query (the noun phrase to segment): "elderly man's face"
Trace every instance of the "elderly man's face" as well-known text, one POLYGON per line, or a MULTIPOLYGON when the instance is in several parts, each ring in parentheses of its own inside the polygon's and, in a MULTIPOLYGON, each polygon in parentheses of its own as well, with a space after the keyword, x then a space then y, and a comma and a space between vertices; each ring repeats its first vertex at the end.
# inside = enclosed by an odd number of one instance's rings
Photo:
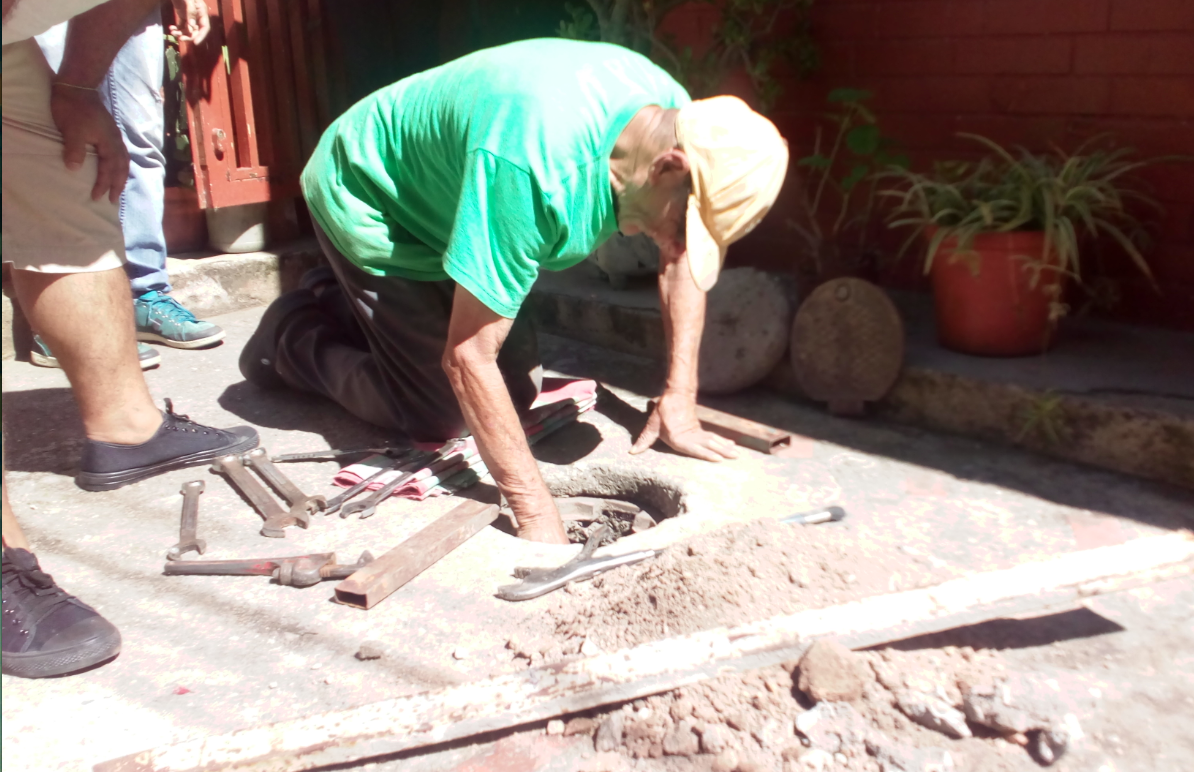
POLYGON ((680 254, 685 248, 685 220, 687 200, 691 187, 687 160, 681 150, 668 150, 655 159, 642 186, 628 191, 619 200, 618 229, 627 236, 645 232, 665 253, 680 254))

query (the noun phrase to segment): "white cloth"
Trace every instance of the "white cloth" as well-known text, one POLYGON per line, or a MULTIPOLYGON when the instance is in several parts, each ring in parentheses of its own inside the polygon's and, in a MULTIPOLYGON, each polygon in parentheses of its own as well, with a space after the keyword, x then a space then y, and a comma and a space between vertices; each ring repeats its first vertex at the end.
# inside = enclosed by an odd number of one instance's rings
POLYGON ((2 41, 5 46, 28 39, 47 31, 52 27, 102 4, 106 0, 17 0, 9 16, 3 22, 3 34, 2 41))

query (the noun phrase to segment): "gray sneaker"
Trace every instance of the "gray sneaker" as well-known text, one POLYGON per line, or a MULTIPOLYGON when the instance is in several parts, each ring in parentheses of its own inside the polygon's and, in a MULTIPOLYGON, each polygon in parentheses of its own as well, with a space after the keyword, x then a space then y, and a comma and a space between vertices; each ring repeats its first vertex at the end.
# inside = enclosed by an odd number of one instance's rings
POLYGON ((215 324, 197 319, 194 314, 169 295, 156 291, 151 291, 134 300, 135 320, 138 340, 161 343, 175 348, 192 349, 210 346, 224 339, 226 333, 215 324))
MULTIPOLYGON (((33 347, 30 353, 30 360, 32 364, 43 367, 61 369, 61 365, 41 336, 34 334, 33 339, 33 347)), ((161 365, 161 355, 149 345, 138 342, 138 356, 141 369, 145 370, 161 365)))
POLYGON ((52 577, 42 571, 35 556, 27 550, 4 547, 2 568, 3 588, 3 610, 0 637, 3 674, 28 678, 40 678, 64 675, 90 667, 115 657, 121 650, 121 637, 118 629, 92 608, 57 586, 52 577))

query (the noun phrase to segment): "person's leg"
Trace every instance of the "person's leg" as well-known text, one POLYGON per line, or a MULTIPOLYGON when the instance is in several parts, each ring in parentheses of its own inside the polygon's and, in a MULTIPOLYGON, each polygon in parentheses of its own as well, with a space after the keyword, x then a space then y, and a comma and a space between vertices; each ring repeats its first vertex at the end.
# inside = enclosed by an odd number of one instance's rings
MULTIPOLYGON (((338 282, 321 289, 318 301, 309 290, 292 293, 274 303, 242 355, 241 368, 248 380, 266 385, 280 385, 324 395, 363 419, 421 441, 442 441, 459 435, 465 427, 459 406, 441 364, 451 312, 454 282, 423 282, 369 275, 348 261, 317 227, 317 236, 338 282), (336 303, 348 306, 360 330, 352 330, 344 322, 345 310, 335 308, 336 303), (357 342, 362 333, 369 347, 366 351, 357 342)), ((517 409, 526 410, 539 392, 535 374, 538 361, 533 332, 523 320, 508 340, 499 359, 517 409)))
POLYGON ((124 444, 140 444, 152 437, 162 422, 162 414, 153 404, 138 362, 132 317, 132 308, 128 301, 127 279, 122 269, 75 273, 45 273, 14 269, 12 276, 18 299, 33 328, 44 338, 70 380, 88 439, 124 444))
POLYGON ((220 454, 251 449, 257 442, 256 432, 244 426, 225 431, 197 425, 169 410, 165 415, 154 407, 139 367, 123 259, 123 240, 115 207, 106 200, 92 201, 89 194, 97 172, 97 157, 89 154, 81 169, 70 172, 62 162, 62 143, 49 112, 51 71, 33 41, 4 46, 3 53, 3 238, 5 262, 12 262, 14 287, 30 324, 45 338, 72 384, 87 433, 78 485, 93 490, 114 488, 170 469, 206 463, 220 454))
MULTIPOLYGON (((141 27, 119 51, 100 89, 101 99, 118 124, 130 156, 129 177, 118 206, 127 259, 125 266, 133 298, 137 340, 161 343, 178 348, 204 348, 224 339, 224 330, 209 322, 200 320, 168 294, 172 289, 166 269, 167 250, 163 228, 165 168, 162 86, 164 51, 160 12, 156 7, 141 27)), ((61 24, 36 38, 52 70, 56 70, 61 61, 66 26, 61 24)), ((153 359, 153 351, 141 346, 142 363, 153 359)))

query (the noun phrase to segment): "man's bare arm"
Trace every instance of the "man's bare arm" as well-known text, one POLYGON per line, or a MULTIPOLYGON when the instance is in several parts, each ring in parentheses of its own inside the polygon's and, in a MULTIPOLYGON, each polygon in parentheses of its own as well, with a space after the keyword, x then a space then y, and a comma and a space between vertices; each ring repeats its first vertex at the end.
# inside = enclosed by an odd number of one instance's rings
POLYGON ((118 127, 103 105, 96 88, 101 84, 115 56, 137 27, 158 4, 155 0, 111 0, 71 19, 68 26, 63 59, 52 88, 51 114, 64 139, 63 158, 68 169, 79 169, 82 165, 89 145, 94 147, 98 157, 97 179, 91 197, 97 200, 106 193, 114 204, 118 199, 128 177, 129 157, 118 127))
POLYGON ((659 279, 659 286, 668 356, 668 375, 663 393, 645 428, 631 449, 631 453, 642 453, 659 438, 680 453, 710 461, 719 461, 725 458, 735 458, 737 454, 733 442, 701 428, 695 412, 698 383, 699 346, 704 324, 706 302, 705 293, 697 287, 691 276, 686 253, 661 249, 659 279))
POLYGON ((568 541, 553 500, 543 481, 497 363, 497 355, 513 323, 495 313, 459 284, 456 289, 443 365, 482 457, 517 518, 519 536, 530 540, 564 544, 568 541))

